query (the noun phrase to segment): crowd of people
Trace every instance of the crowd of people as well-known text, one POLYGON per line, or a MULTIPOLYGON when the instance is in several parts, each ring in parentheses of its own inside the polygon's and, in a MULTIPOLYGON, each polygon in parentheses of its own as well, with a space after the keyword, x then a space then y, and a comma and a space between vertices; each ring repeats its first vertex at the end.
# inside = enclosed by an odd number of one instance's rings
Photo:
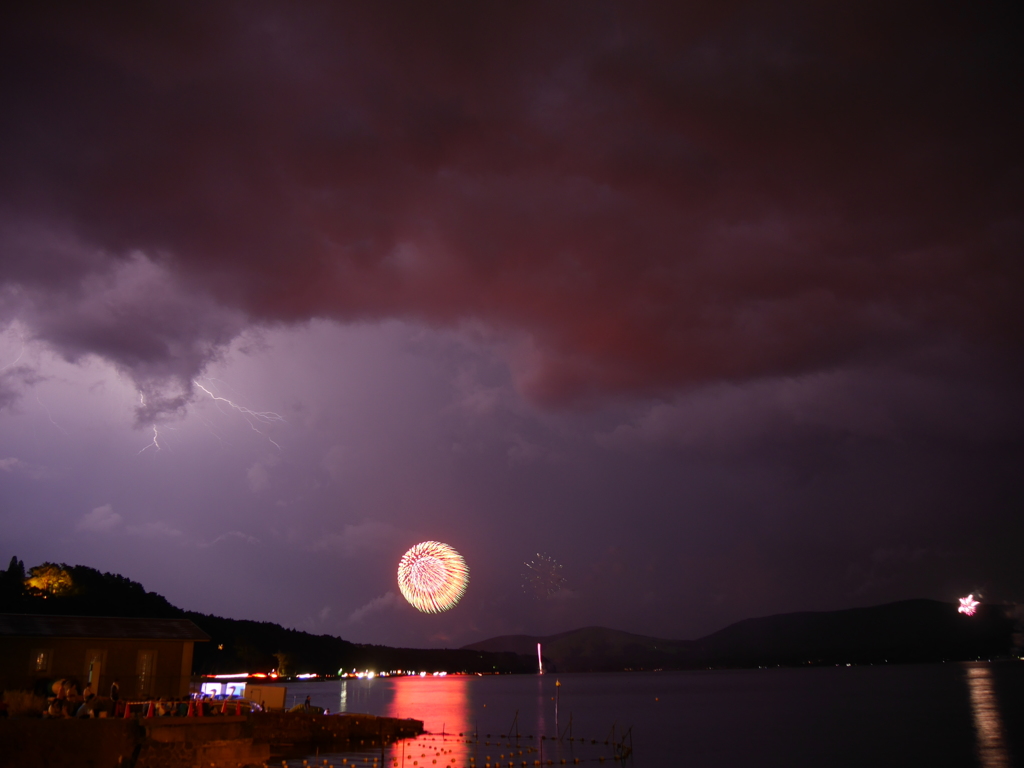
MULTIPOLYGON (((107 716, 112 712, 111 699, 97 696, 89 683, 79 691, 79 682, 74 678, 66 678, 54 682, 52 686, 53 696, 48 697, 47 707, 43 714, 44 717, 58 718, 67 717, 88 717, 107 716)), ((116 695, 118 685, 116 681, 112 684, 112 695, 116 695)))
MULTIPOLYGON (((66 678, 52 683, 53 696, 48 696, 43 718, 69 718, 124 717, 126 708, 131 708, 134 714, 150 715, 149 701, 132 703, 121 700, 119 681, 114 680, 108 696, 98 696, 88 684, 80 692, 78 681, 73 678, 66 678)), ((202 696, 190 697, 172 698, 164 697, 152 700, 152 715, 157 717, 199 715, 201 706, 203 716, 226 714, 234 715, 239 710, 234 700, 225 707, 222 701, 202 696)), ((244 706, 246 710, 258 708, 246 701, 244 706)))

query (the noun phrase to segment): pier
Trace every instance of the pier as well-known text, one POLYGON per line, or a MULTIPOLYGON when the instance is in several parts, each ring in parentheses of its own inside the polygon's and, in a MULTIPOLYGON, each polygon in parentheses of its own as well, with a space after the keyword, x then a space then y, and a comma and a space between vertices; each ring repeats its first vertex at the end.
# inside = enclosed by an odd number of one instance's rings
POLYGON ((422 721, 353 714, 323 715, 300 713, 254 713, 246 716, 223 715, 200 718, 181 717, 69 719, 14 718, 0 720, 0 768, 48 768, 59 765, 63 768, 240 768, 263 765, 276 747, 324 746, 331 745, 377 746, 423 733, 422 721))

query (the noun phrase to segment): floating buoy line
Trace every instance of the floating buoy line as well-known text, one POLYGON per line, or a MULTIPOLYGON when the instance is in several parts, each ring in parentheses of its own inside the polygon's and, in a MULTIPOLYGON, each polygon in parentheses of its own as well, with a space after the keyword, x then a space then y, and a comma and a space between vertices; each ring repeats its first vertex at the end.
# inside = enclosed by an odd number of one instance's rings
POLYGON ((379 754, 355 753, 346 750, 332 751, 327 759, 318 754, 315 759, 287 759, 262 763, 264 768, 536 768, 546 766, 632 764, 632 727, 615 737, 615 725, 604 739, 588 738, 571 735, 571 725, 559 737, 512 734, 424 734, 414 739, 407 739, 382 745, 379 754))

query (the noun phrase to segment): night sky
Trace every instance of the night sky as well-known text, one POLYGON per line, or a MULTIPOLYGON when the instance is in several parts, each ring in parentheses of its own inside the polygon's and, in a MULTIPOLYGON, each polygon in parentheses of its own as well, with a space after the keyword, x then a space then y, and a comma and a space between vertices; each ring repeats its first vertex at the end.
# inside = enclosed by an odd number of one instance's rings
POLYGON ((0 560, 81 564, 126 575, 181 607, 390 645, 454 647, 504 633, 546 634, 597 625, 668 638, 693 638, 745 617, 981 593, 990 601, 1024 601, 1024 96, 1024 29, 1018 3, 268 3, 249 2, 17 5, 0 22, 0 560), (464 555, 472 576, 462 603, 442 615, 420 615, 399 595, 395 572, 402 553, 421 540, 445 541, 464 555), (523 581, 538 552, 561 564, 561 581, 546 591, 523 581))

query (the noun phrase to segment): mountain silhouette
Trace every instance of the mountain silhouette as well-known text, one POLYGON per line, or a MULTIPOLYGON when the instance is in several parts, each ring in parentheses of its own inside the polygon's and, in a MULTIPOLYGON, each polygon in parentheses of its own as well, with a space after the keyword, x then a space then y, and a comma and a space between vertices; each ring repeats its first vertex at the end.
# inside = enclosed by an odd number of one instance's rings
POLYGON ((589 627, 549 636, 512 635, 493 638, 465 646, 469 650, 535 654, 538 642, 551 671, 605 671, 627 669, 681 669, 783 665, 906 662, 933 662, 1009 656, 1013 648, 1014 620, 1002 606, 983 605, 973 617, 960 614, 954 604, 916 598, 879 606, 822 612, 803 612, 747 619, 695 640, 660 639, 599 627, 589 627))

